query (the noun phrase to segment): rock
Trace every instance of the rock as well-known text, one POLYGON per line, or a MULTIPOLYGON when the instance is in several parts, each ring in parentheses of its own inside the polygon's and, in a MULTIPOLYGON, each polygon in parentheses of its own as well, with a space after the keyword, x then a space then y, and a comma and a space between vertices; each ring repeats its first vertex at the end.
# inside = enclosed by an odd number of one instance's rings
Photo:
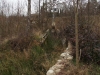
POLYGON ((63 53, 60 55, 61 59, 67 59, 67 53, 63 53))
POLYGON ((48 70, 46 75, 56 75, 56 73, 52 70, 48 70))
POLYGON ((61 72, 61 69, 56 69, 55 72, 57 74, 61 72))

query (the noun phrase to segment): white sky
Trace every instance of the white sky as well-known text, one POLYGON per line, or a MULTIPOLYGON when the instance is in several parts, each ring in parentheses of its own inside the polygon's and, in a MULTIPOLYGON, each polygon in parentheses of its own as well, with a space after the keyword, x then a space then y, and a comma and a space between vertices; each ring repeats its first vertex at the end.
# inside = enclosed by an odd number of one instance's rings
MULTIPOLYGON (((10 5, 10 14, 12 10, 12 5, 13 7, 13 12, 14 14, 17 10, 18 4, 19 1, 19 8, 23 9, 22 10, 22 15, 24 13, 26 16, 27 12, 27 0, 0 0, 1 3, 0 4, 2 4, 2 1, 6 1, 4 2, 10 5)), ((36 6, 38 2, 38 0, 32 0, 32 2, 31 7, 32 5, 31 11, 32 9, 31 13, 33 13, 37 10, 34 9, 38 8, 36 6)), ((7 11, 6 9, 6 11, 5 14, 7 11)))
MULTIPOLYGON (((22 13, 27 14, 27 0, 0 0, 0 3, 1 1, 5 1, 11 5, 13 4, 13 6, 15 9, 14 11, 18 10, 16 8, 18 6, 18 1, 19 1, 19 4, 21 4, 23 7, 20 6, 19 7, 21 7, 21 9, 23 9, 23 12, 22 13)), ((31 10, 33 11, 31 13, 33 13, 37 11, 35 9, 38 8, 38 2, 39 0, 31 0, 32 1, 32 5, 31 6, 32 6, 31 10)), ((59 0, 59 1, 65 1, 65 0, 59 0)), ((66 0, 67 1, 67 0, 66 0)), ((98 1, 99 1, 99 0, 98 1)))

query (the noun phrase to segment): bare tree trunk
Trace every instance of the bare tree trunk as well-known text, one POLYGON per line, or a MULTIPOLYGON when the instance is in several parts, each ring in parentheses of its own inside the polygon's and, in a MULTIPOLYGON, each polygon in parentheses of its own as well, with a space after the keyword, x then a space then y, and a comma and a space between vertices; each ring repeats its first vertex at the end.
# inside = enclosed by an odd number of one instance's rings
POLYGON ((42 30, 44 30, 44 2, 45 4, 44 0, 43 1, 43 5, 41 11, 41 20, 42 26, 42 30))
POLYGON ((27 26, 27 34, 30 30, 31 22, 30 17, 31 19, 31 0, 28 0, 28 13, 27 14, 28 18, 27 16, 28 21, 27 26))
POLYGON ((49 0, 50 4, 50 11, 49 11, 51 15, 52 6, 52 2, 53 1, 49 0))
POLYGON ((41 14, 40 9, 40 0, 39 1, 39 26, 40 24, 40 12, 41 14))
POLYGON ((78 68, 79 66, 79 45, 78 41, 79 43, 78 34, 78 1, 80 0, 77 0, 77 2, 75 6, 75 32, 76 44, 76 64, 78 68))
POLYGON ((45 0, 46 6, 45 10, 46 8, 45 12, 46 16, 45 14, 46 24, 47 27, 47 0, 45 0))
POLYGON ((46 17, 47 15, 47 0, 45 1, 46 5, 46 17))
POLYGON ((89 26, 89 21, 90 13, 89 15, 90 9, 89 10, 90 5, 90 0, 88 0, 88 24, 89 26))

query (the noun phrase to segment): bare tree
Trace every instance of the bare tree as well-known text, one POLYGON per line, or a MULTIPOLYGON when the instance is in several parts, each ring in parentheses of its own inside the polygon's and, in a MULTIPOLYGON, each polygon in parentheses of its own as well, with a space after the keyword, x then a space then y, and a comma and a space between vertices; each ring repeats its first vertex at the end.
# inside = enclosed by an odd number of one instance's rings
POLYGON ((40 13, 41 15, 40 8, 40 0, 39 1, 39 25, 40 23, 40 13))
POLYGON ((90 9, 89 10, 90 4, 90 0, 88 0, 88 25, 89 23, 89 15, 90 17, 89 13, 90 9))
POLYGON ((31 19, 31 0, 28 0, 28 12, 27 17, 28 15, 27 20, 28 18, 27 28, 27 32, 31 31, 30 30, 31 22, 30 17, 31 19))
POLYGON ((78 6, 79 0, 77 0, 75 5, 75 1, 74 0, 75 8, 75 32, 76 44, 76 64, 78 68, 79 65, 79 46, 78 41, 79 43, 78 34, 78 6))

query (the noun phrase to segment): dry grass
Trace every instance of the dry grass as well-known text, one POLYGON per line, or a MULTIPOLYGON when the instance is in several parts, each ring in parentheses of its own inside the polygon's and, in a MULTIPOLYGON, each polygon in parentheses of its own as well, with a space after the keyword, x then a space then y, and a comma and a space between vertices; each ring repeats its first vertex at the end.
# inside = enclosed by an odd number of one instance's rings
MULTIPOLYGON (((42 48, 39 46, 39 42, 37 42, 37 40, 32 41, 34 42, 33 45, 29 45, 31 46, 31 49, 26 51, 27 50, 23 49, 23 52, 18 51, 16 52, 12 51, 14 50, 9 50, 9 48, 2 52, 0 52, 0 75, 45 75, 48 69, 53 65, 54 65, 60 53, 61 51, 62 53, 62 49, 59 45, 58 47, 59 44, 54 45, 54 42, 56 41, 50 40, 49 41, 48 46, 46 42, 46 45, 44 45, 44 48, 42 48), (33 47, 35 48, 32 48, 33 47)), ((65 74, 68 75, 100 75, 100 70, 97 69, 100 69, 100 67, 97 67, 97 64, 95 68, 93 65, 88 66, 90 67, 84 66, 80 66, 78 69, 76 66, 72 65, 70 65, 70 68, 66 68, 64 71, 65 74)), ((24 31, 24 27, 25 25, 24 20, 23 18, 22 24, 21 22, 18 26, 15 20, 9 24, 12 26, 9 26, 13 28, 15 28, 10 31, 9 35, 11 34, 19 34, 24 31), (13 27, 14 24, 14 23, 16 24, 15 27, 13 27), (15 31, 17 30, 18 32, 15 31), (22 28, 23 30, 21 30, 22 28), (13 33, 12 32, 13 30, 13 33)), ((100 29, 100 17, 96 16, 95 18, 93 17, 91 17, 91 22, 90 20, 92 27, 93 31, 100 36, 99 34, 100 30, 99 27, 100 29)), ((55 19, 58 30, 59 29, 61 28, 62 29, 66 27, 66 25, 69 25, 70 23, 70 22, 69 18, 58 18, 58 17, 55 19)), ((38 38, 38 36, 43 32, 38 30, 39 31, 34 31, 36 38, 38 38)), ((51 26, 50 21, 48 24, 49 28, 51 26)), ((5 39, 4 42, 7 42, 8 40, 9 39, 5 39)), ((2 27, 4 30, 5 26, 2 25, 4 27, 2 27)), ((22 41, 21 45, 24 44, 22 41)), ((15 18, 17 17, 13 18, 13 19, 17 19, 15 18)), ((12 19, 11 17, 10 19, 12 19)), ((7 32, 6 34, 8 34, 7 32)), ((62 73, 61 75, 63 75, 62 73)))
MULTIPOLYGON (((51 66, 56 62, 56 59, 59 55, 60 54, 55 52, 58 52, 53 49, 54 48, 52 44, 54 43, 52 42, 53 43, 49 43, 52 41, 48 41, 50 42, 45 44, 47 45, 45 45, 42 47, 41 47, 36 43, 39 43, 35 40, 34 39, 34 44, 27 50, 24 49, 23 52, 22 52, 18 50, 16 51, 18 52, 16 52, 12 50, 11 51, 9 47, 6 47, 6 49, 1 51, 0 54, 0 75, 45 75, 47 71, 50 67, 51 66), (52 49, 54 50, 51 50, 52 49)), ((23 42, 22 44, 24 44, 23 42)))

